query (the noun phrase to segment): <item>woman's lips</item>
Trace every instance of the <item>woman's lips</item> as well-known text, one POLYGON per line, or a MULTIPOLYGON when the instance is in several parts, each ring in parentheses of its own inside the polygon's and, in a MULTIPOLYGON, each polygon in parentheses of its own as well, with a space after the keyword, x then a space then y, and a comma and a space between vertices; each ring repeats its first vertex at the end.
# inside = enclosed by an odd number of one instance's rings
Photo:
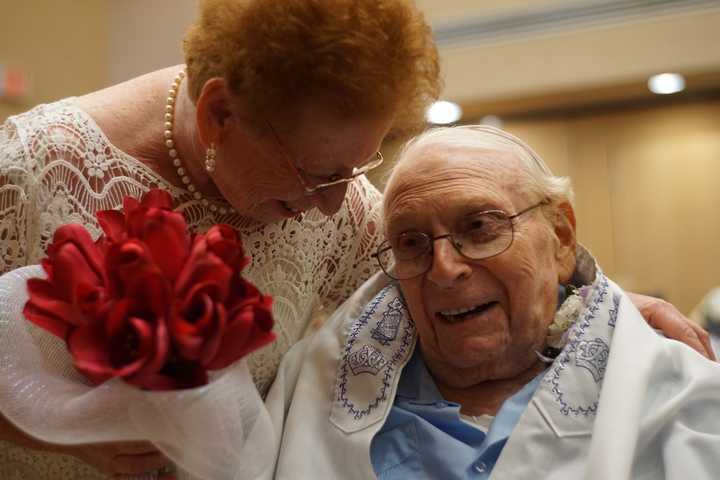
POLYGON ((296 217, 297 216, 302 214, 303 210, 301 209, 297 210, 290 206, 287 202, 283 201, 278 201, 283 211, 284 216, 288 218, 296 217))

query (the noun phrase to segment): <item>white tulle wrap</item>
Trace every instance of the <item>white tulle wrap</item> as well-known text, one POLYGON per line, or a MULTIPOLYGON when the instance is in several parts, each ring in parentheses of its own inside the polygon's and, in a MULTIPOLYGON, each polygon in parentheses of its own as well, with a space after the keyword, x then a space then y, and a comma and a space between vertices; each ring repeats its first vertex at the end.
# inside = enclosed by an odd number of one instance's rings
POLYGON ((211 480, 256 478, 274 463, 273 432, 269 415, 255 386, 244 360, 216 373, 207 386, 182 391, 162 392, 143 391, 116 379, 97 386, 92 385, 74 369, 71 358, 63 341, 24 319, 22 311, 27 299, 26 282, 28 278, 45 276, 39 265, 14 270, 0 277, 0 404, 3 415, 28 434, 51 443, 70 444, 140 440, 151 441, 179 467, 178 478, 211 480))

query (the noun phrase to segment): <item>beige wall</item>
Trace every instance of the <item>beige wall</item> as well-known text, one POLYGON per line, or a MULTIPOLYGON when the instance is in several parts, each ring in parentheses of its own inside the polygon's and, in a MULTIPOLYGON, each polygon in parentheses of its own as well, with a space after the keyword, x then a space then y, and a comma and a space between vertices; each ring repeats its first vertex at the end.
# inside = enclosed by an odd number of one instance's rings
POLYGON ((197 0, 0 0, 0 63, 21 67, 33 81, 29 96, 18 101, 0 100, 0 121, 10 115, 24 111, 38 104, 93 91, 163 67, 182 62, 181 41, 187 27, 196 16, 197 0))
POLYGON ((720 101, 616 112, 595 116, 546 122, 509 122, 505 128, 529 141, 558 173, 569 173, 575 186, 579 238, 598 258, 604 270, 626 288, 664 296, 687 313, 709 289, 720 284, 720 101))
POLYGON ((114 84, 160 68, 182 63, 183 59, 181 47, 183 38, 188 25, 195 19, 197 8, 197 0, 104 0, 108 2, 111 24, 109 32, 110 40, 110 56, 113 60, 110 66, 110 79, 114 84))
POLYGON ((107 33, 108 19, 105 1, 91 0, 56 1, 42 0, 0 0, 0 63, 15 65, 25 70, 30 77, 32 86, 28 97, 18 102, 10 103, 0 100, 0 121, 9 115, 23 111, 39 103, 47 102, 72 95, 79 95, 108 85, 108 38, 107 33))

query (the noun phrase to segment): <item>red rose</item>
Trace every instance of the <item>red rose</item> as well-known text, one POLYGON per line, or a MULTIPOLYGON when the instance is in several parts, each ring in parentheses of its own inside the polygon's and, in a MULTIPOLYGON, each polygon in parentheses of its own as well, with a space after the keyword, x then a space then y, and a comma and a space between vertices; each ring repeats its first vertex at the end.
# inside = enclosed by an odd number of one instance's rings
POLYGON ((194 240, 191 254, 177 281, 175 291, 178 301, 170 322, 171 334, 180 352, 185 358, 197 361, 203 366, 211 370, 223 368, 251 351, 267 344, 275 338, 272 330, 271 299, 260 295, 255 288, 240 277, 240 270, 247 264, 236 232, 227 225, 215 225, 204 235, 197 235, 194 240))
POLYGON ((97 212, 98 220, 109 242, 121 242, 128 238, 135 238, 145 243, 152 259, 170 280, 174 280, 179 272, 189 253, 190 243, 191 238, 187 231, 187 226, 182 213, 172 211, 172 200, 169 194, 162 190, 152 190, 143 197, 141 203, 130 197, 126 197, 123 203, 124 214, 115 210, 97 212))
POLYGON ((171 378, 159 373, 169 359, 170 347, 165 318, 157 317, 140 302, 126 299, 114 303, 107 313, 106 322, 98 322, 75 329, 67 337, 68 348, 74 359, 76 367, 90 379, 97 384, 114 377, 121 377, 131 383, 153 390, 174 388, 178 387, 171 378))
POLYGON ((249 259, 245 257, 240 238, 236 230, 228 225, 223 224, 219 224, 210 228, 205 235, 207 249, 219 258, 238 274, 249 263, 249 259))
POLYGON ((147 275, 153 275, 163 279, 165 288, 157 291, 155 296, 151 296, 148 300, 157 304, 154 309, 158 311, 167 307, 172 290, 171 283, 156 264, 146 244, 136 239, 129 239, 121 243, 112 244, 108 246, 105 264, 107 271, 107 285, 109 295, 115 298, 136 298, 146 296, 144 281, 147 275))
POLYGON ((30 279, 27 284, 30 298, 24 309, 24 315, 30 320, 61 338, 65 338, 69 328, 86 325, 97 315, 106 299, 103 261, 102 254, 86 230, 80 225, 69 224, 61 227, 54 234, 53 242, 48 249, 48 257, 42 261, 42 265, 47 274, 47 279, 30 279))
POLYGON ((272 304, 271 297, 260 294, 256 287, 239 277, 235 289, 230 298, 238 300, 232 302, 227 314, 227 325, 216 354, 207 365, 208 370, 222 369, 251 352, 270 343, 276 338, 273 331, 272 304))
POLYGON ((191 256, 179 276, 175 289, 177 301, 170 322, 170 331, 180 353, 186 358, 206 365, 209 359, 215 355, 227 323, 224 303, 228 296, 230 281, 233 271, 216 256, 207 252, 202 244, 205 237, 198 235, 191 256))

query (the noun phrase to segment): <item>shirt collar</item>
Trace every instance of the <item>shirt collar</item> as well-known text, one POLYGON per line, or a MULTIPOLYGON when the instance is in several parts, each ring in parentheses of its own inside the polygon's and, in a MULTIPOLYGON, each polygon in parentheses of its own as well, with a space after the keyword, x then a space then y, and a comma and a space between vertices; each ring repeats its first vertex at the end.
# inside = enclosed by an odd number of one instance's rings
POLYGON ((404 369, 398 387, 397 396, 406 399, 424 403, 432 403, 444 400, 425 364, 422 357, 420 345, 418 344, 410 359, 404 369))

